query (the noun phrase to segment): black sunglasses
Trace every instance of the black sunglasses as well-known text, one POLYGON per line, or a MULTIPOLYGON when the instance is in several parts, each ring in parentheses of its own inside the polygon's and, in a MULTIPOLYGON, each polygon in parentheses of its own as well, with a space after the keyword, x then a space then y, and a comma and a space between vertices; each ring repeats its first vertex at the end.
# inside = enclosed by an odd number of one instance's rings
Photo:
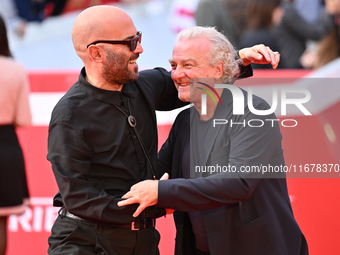
POLYGON ((117 44, 125 44, 129 46, 130 50, 130 51, 134 51, 136 49, 138 42, 141 43, 141 40, 142 32, 138 31, 135 38, 134 38, 130 40, 99 40, 94 42, 87 45, 87 48, 89 48, 89 46, 94 45, 100 43, 117 44))

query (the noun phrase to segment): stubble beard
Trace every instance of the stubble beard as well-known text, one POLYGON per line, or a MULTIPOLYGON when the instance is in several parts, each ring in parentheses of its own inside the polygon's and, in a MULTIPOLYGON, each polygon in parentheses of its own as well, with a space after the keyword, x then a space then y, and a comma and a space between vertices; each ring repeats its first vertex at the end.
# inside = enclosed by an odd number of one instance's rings
POLYGON ((139 75, 138 70, 138 66, 134 67, 133 71, 129 70, 129 59, 128 59, 121 54, 115 54, 110 51, 106 51, 107 57, 107 63, 104 69, 103 73, 103 77, 108 83, 116 85, 122 85, 127 83, 131 81, 137 80, 139 75))

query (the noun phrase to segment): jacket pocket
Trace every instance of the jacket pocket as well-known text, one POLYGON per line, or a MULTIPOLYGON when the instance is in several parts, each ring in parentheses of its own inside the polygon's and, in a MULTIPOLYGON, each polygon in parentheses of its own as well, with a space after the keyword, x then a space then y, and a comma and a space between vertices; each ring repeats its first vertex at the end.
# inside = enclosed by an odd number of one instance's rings
POLYGON ((266 255, 279 255, 276 250, 274 245, 275 241, 275 233, 272 233, 272 228, 271 224, 273 221, 273 217, 272 212, 267 212, 262 215, 247 223, 241 226, 236 229, 237 239, 239 250, 238 255, 259 255, 257 254, 266 255))

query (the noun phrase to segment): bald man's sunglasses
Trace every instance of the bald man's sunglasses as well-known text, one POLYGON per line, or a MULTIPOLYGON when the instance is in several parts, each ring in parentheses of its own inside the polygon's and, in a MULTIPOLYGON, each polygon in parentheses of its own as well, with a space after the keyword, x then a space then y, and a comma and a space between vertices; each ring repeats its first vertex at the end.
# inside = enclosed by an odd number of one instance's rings
POLYGON ((98 44, 99 43, 116 44, 125 44, 129 46, 130 50, 130 51, 134 51, 136 49, 138 42, 141 43, 142 32, 138 31, 135 38, 134 38, 130 40, 99 40, 94 42, 87 45, 87 48, 89 48, 89 46, 98 44))

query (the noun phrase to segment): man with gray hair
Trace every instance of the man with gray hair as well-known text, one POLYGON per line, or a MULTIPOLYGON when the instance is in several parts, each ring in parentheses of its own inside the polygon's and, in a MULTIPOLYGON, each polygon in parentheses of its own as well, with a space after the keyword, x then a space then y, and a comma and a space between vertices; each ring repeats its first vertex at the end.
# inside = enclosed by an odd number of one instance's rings
MULTIPOLYGON (((123 196, 126 200, 119 202, 119 206, 139 203, 139 207, 134 214, 135 218, 146 207, 156 205, 161 208, 170 208, 175 210, 174 215, 177 230, 176 239, 176 254, 194 255, 199 254, 223 255, 227 254, 240 255, 308 255, 307 243, 294 217, 288 194, 285 174, 272 175, 253 172, 245 170, 262 166, 283 167, 284 163, 280 129, 276 121, 268 123, 267 119, 276 119, 275 114, 260 115, 253 113, 248 106, 247 92, 225 83, 232 83, 239 71, 237 58, 233 47, 227 39, 213 28, 194 27, 183 31, 178 36, 170 62, 172 67, 172 78, 178 91, 179 98, 183 101, 193 103, 192 107, 181 112, 176 119, 168 138, 159 152, 159 174, 170 173, 171 180, 147 180, 134 185, 128 193, 123 196), (245 100, 244 114, 235 114, 235 90, 241 91, 239 97, 245 100), (262 122, 262 125, 248 125, 249 121, 262 122), (215 125, 217 120, 228 120, 222 125, 215 125)), ((270 109, 269 105, 261 98, 252 95, 251 99, 254 108, 260 111, 270 109)))

